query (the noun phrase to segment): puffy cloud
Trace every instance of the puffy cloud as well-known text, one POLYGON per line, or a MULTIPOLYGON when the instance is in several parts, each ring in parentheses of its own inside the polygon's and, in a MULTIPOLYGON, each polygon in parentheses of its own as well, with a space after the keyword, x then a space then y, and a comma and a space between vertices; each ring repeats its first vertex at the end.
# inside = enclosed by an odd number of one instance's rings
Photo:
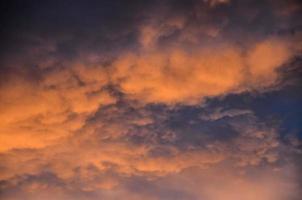
POLYGON ((169 105, 182 104, 196 104, 208 97, 219 96, 234 92, 240 92, 252 89, 261 89, 273 85, 278 77, 276 70, 283 64, 290 59, 291 53, 288 42, 276 38, 264 40, 252 46, 244 56, 243 50, 233 45, 222 45, 215 47, 208 47, 190 52, 178 48, 163 50, 155 49, 134 54, 129 53, 119 56, 108 68, 98 64, 88 64, 77 62, 65 62, 63 67, 52 67, 38 70, 42 71, 35 80, 31 80, 31 75, 21 74, 12 75, 1 87, 1 110, 2 150, 26 147, 42 147, 53 142, 58 138, 67 136, 72 132, 82 127, 86 119, 98 110, 99 106, 110 104, 116 101, 106 87, 113 85, 117 86, 126 97, 144 103, 164 103, 169 105), (28 140, 29 134, 33 138, 29 144, 28 140), (18 139, 14 140, 10 139, 12 135, 18 139), (276 54, 278 59, 273 58, 276 54))
POLYGON ((43 147, 62 137, 66 137, 84 125, 86 119, 98 110, 99 106, 114 103, 116 99, 107 91, 102 88, 108 83, 105 70, 101 67, 84 67, 80 65, 73 65, 71 69, 66 68, 64 69, 58 68, 42 74, 42 77, 37 80, 32 80, 24 74, 11 75, 5 83, 1 84, 0 106, 2 111, 0 115, 1 122, 1 151, 17 148, 31 147, 36 148, 43 147))
MULTIPOLYGON (((0 153, 0 174, 2 195, 4 199, 18 199, 22 196, 30 200, 42 198, 57 199, 92 199, 97 198, 116 199, 126 195, 130 199, 139 199, 144 197, 151 199, 178 199, 172 194, 177 193, 180 199, 244 199, 249 200, 258 197, 266 200, 275 199, 293 199, 297 193, 298 183, 293 177, 296 173, 294 169, 284 167, 289 163, 279 155, 286 153, 288 148, 278 137, 278 129, 268 126, 265 122, 261 122, 251 111, 243 110, 223 110, 221 116, 229 116, 225 120, 235 130, 237 134, 228 139, 220 140, 216 137, 205 137, 197 139, 193 137, 185 142, 182 137, 190 133, 185 128, 174 134, 173 140, 167 139, 163 133, 173 131, 162 125, 168 120, 172 120, 171 113, 164 111, 160 112, 144 107, 130 107, 122 103, 122 104, 107 105, 94 114, 94 117, 87 119, 86 124, 69 137, 62 139, 55 144, 37 149, 17 149, 0 153), (137 193, 137 189, 144 185, 151 189, 140 189, 141 193, 137 193), (236 192, 239 188, 245 193, 236 192), (144 140, 137 140, 138 136, 144 140), (164 116, 158 117, 158 113, 164 116), (190 145, 182 145, 183 142, 190 145), (159 131, 155 128, 160 126, 159 131)), ((218 131, 225 132, 230 130, 225 129, 215 130, 218 131)), ((211 116, 216 116, 218 112, 213 112, 211 116)))
MULTIPOLYGON (((252 114, 248 114, 243 121, 238 121, 237 116, 231 116, 230 123, 238 133, 236 137, 226 140, 219 141, 215 138, 200 138, 198 142, 205 142, 205 146, 193 142, 197 139, 192 138, 188 146, 181 145, 182 141, 181 135, 176 135, 172 141, 166 138, 154 139, 156 134, 161 135, 166 130, 162 126, 160 132, 156 133, 156 123, 164 123, 160 121, 156 122, 156 116, 150 112, 149 117, 153 119, 151 123, 143 124, 136 122, 138 116, 149 115, 145 110, 128 112, 125 108, 115 109, 115 105, 106 111, 96 114, 94 122, 88 124, 76 133, 54 145, 50 145, 44 148, 28 150, 24 149, 9 151, 0 155, 1 168, 0 179, 5 180, 10 180, 23 175, 37 176, 45 172, 50 172, 67 184, 72 184, 75 179, 82 183, 80 187, 87 187, 108 189, 119 186, 122 182, 118 179, 108 177, 108 184, 104 176, 105 183, 97 178, 99 173, 107 174, 111 171, 126 177, 142 176, 148 179, 154 179, 180 173, 185 170, 191 168, 208 169, 231 162, 232 166, 244 171, 246 167, 253 167, 258 166, 262 163, 274 165, 280 159, 279 153, 285 151, 277 136, 277 130, 260 122, 252 114), (145 140, 135 140, 136 136, 141 136, 145 140)), ((187 134, 184 129, 180 131, 182 135, 187 134)))
POLYGON ((265 97, 267 92, 272 90, 283 76, 283 71, 294 57, 300 53, 299 17, 300 4, 294 0, 287 3, 267 1, 258 2, 250 0, 243 2, 229 0, 208 0, 192 1, 169 0, 165 1, 117 1, 88 4, 78 1, 71 5, 47 3, 24 6, 13 6, 13 10, 22 7, 22 19, 17 17, 4 24, 3 43, 0 50, 0 198, 7 200, 36 200, 40 199, 77 200, 105 199, 154 200, 164 199, 207 200, 299 200, 299 186, 298 169, 300 164, 301 142, 298 137, 283 137, 285 128, 275 125, 275 113, 271 112, 265 115, 247 101, 240 108, 237 101, 247 93, 253 95, 255 90, 265 97), (231 94, 231 104, 222 98, 231 94), (25 31, 23 24, 29 25, 25 31))
POLYGON ((155 50, 144 52, 137 54, 126 54, 114 62, 113 66, 112 79, 120 85, 122 91, 132 99, 138 100, 148 103, 158 103, 175 104, 179 103, 188 104, 194 104, 199 102, 208 97, 218 96, 233 92, 240 92, 248 90, 252 88, 259 89, 271 86, 277 80, 277 69, 291 58, 292 54, 288 43, 276 38, 261 41, 250 48, 244 50, 232 45, 220 45, 215 47, 211 46, 189 52, 182 49, 160 50, 155 50), (277 54, 278 59, 274 59, 277 54), (242 52, 247 51, 246 55, 242 52))
POLYGON ((268 40, 261 43, 255 45, 250 52, 248 52, 247 64, 249 67, 249 71, 251 76, 251 80, 255 86, 268 85, 273 83, 276 81, 277 75, 276 71, 278 67, 282 66, 292 56, 290 50, 289 44, 281 40, 271 39, 273 40, 268 40))

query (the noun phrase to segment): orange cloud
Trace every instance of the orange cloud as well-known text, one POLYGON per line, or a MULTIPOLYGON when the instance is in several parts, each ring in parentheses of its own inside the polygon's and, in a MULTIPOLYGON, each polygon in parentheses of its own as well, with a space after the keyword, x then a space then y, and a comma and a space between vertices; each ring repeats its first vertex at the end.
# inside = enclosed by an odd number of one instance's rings
MULTIPOLYGON (((36 175, 44 171, 50 171, 60 178, 64 180, 68 181, 77 176, 77 169, 92 166, 100 171, 113 170, 118 173, 128 176, 143 175, 150 175, 154 177, 159 177, 171 174, 179 173, 188 168, 196 167, 205 169, 210 168, 226 161, 232 161, 233 165, 237 167, 258 166, 261 162, 274 163, 279 159, 278 152, 281 146, 278 141, 276 130, 272 128, 259 126, 255 120, 251 118, 249 124, 234 124, 234 129, 238 130, 239 135, 232 140, 224 142, 208 141, 205 146, 180 148, 173 144, 165 145, 154 142, 148 144, 140 143, 136 144, 124 139, 132 136, 125 134, 125 130, 131 130, 131 126, 125 122, 129 119, 124 119, 124 122, 114 121, 99 122, 94 124, 88 124, 77 133, 67 138, 63 139, 57 144, 34 150, 16 150, 8 152, 0 156, 2 166, 2 170, 0 174, 0 179, 9 179, 19 175, 25 174, 36 175), (153 152, 159 150, 166 153, 161 154, 154 154, 153 152)), ((136 119, 134 118, 128 123, 136 123, 136 119)), ((114 114, 110 112, 106 113, 114 117, 114 114)), ((121 119, 121 115, 116 118, 121 119)))
POLYGON ((59 138, 67 136, 83 126, 86 119, 99 109, 99 106, 113 103, 117 101, 103 88, 110 84, 118 86, 127 97, 142 103, 162 103, 170 105, 181 104, 197 104, 207 97, 219 96, 234 92, 241 92, 251 89, 260 89, 268 87, 274 84, 278 77, 276 70, 291 58, 292 54, 289 44, 285 41, 275 38, 262 41, 247 49, 245 54, 241 48, 231 45, 223 45, 194 50, 190 52, 179 48, 162 50, 155 48, 151 50, 143 50, 139 53, 129 53, 121 56, 108 68, 95 65, 85 66, 79 63, 71 63, 69 68, 55 68, 42 75, 41 80, 33 81, 28 79, 23 75, 15 75, 1 86, 0 106, 2 111, 0 115, 1 145, 1 151, 17 148, 31 147, 39 148, 52 143, 59 138))
POLYGON ((114 62, 114 67, 111 73, 113 81, 119 84, 123 92, 133 99, 148 103, 158 103, 175 104, 179 103, 188 104, 194 104, 201 101, 206 97, 218 96, 233 92, 245 91, 254 88, 264 88, 273 85, 277 78, 277 68, 288 61, 292 55, 291 51, 287 42, 276 39, 268 39, 255 44, 246 50, 248 54, 244 55, 243 50, 233 45, 221 45, 218 47, 210 47, 202 49, 193 50, 190 52, 180 49, 164 50, 153 50, 136 54, 126 54, 114 62))
MULTIPOLYGON (((118 7, 119 16, 106 19, 111 13, 103 13, 93 9, 92 16, 75 19, 73 14, 82 10, 81 3, 72 7, 72 14, 64 17, 63 24, 53 24, 53 20, 65 15, 58 10, 47 20, 33 20, 29 32, 18 27, 3 33, 14 33, 3 46, 7 47, 12 41, 12 48, 0 52, 4 75, 0 74, 0 198, 7 200, 51 200, 123 199, 132 200, 178 200, 295 200, 300 198, 297 177, 300 173, 291 159, 300 156, 301 141, 295 137, 289 138, 288 144, 281 139, 278 128, 270 126, 250 110, 234 108, 220 108, 208 113, 216 103, 207 106, 204 102, 209 98, 252 91, 266 91, 274 87, 279 80, 278 70, 289 62, 301 48, 301 34, 298 27, 291 30, 287 23, 296 16, 301 7, 295 1, 289 4, 266 2, 259 4, 252 1, 245 5, 229 0, 202 0, 187 2, 165 1, 153 7, 149 4, 141 3, 120 9, 124 4, 106 4, 105 9, 114 10, 118 7), (284 33, 267 36, 273 28, 285 28, 284 33), (272 22, 269 28, 261 27, 268 22, 272 22), (93 16, 103 18, 94 23, 93 16), (144 12, 137 12, 141 7, 144 12), (277 8, 268 9, 270 5, 277 8), (261 19, 264 23, 257 24, 261 19)), ((38 17, 44 10, 32 13, 31 8, 39 8, 42 4, 24 9, 24 16, 38 17)), ((16 17, 17 25, 23 21, 16 17)), ((11 28, 9 19, 7 28, 11 28)))
POLYGON ((58 139, 69 135, 84 125, 86 119, 98 110, 99 106, 114 103, 115 99, 107 92, 101 89, 108 82, 106 73, 102 67, 84 67, 80 65, 74 65, 69 69, 60 69, 44 74, 41 80, 37 81, 33 81, 27 78, 23 75, 14 75, 5 83, 1 86, 0 105, 1 110, 0 117, 0 152, 16 148, 39 148, 51 144, 58 139))
POLYGON ((250 81, 252 82, 252 86, 258 88, 256 87, 261 87, 272 84, 276 81, 277 77, 276 69, 281 66, 287 61, 291 58, 292 54, 289 44, 286 42, 275 38, 267 40, 257 44, 248 52, 247 59, 247 64, 251 76, 250 81))
MULTIPOLYGON (((12 184, 21 184, 15 187, 23 188, 21 193, 13 194, 18 200, 18 195, 34 195, 28 198, 33 199, 46 196, 66 199, 71 188, 86 193, 101 191, 97 196, 112 199, 118 198, 121 193, 132 199, 146 197, 152 199, 161 198, 142 192, 138 194, 127 189, 129 182, 137 177, 143 179, 156 188, 171 187, 177 190, 182 190, 185 194, 192 195, 197 198, 206 198, 210 200, 222 200, 226 199, 251 200, 258 197, 264 200, 280 200, 297 194, 296 188, 297 184, 295 180, 287 176, 286 170, 279 169, 275 162, 280 159, 277 153, 282 150, 282 146, 279 142, 276 130, 258 122, 252 112, 236 110, 225 111, 219 114, 214 112, 213 120, 217 120, 217 116, 235 116, 243 114, 250 116, 248 122, 238 123, 234 122, 230 125, 239 133, 234 139, 224 141, 208 140, 205 145, 181 148, 176 144, 161 144, 157 142, 137 143, 131 142, 130 135, 126 135, 125 131, 132 131, 131 125, 138 126, 145 126, 154 122, 143 123, 137 122, 138 118, 124 114, 122 110, 112 105, 112 109, 104 113, 107 118, 86 125, 67 138, 62 138, 55 144, 42 146, 38 149, 23 149, 7 151, 0 154, 0 179, 12 184), (45 183, 42 178, 44 173, 49 173, 58 180, 61 185, 51 182, 49 177, 45 183), (40 178, 27 180, 26 177, 41 177, 40 178), (263 166, 276 170, 266 171, 263 166), (165 153, 159 154, 152 153, 159 150, 165 153), (287 188, 286 192, 280 188, 287 188), (25 175, 24 179, 18 180, 25 175), (254 173, 253 177, 248 175, 254 173), (238 193, 238 189, 243 192, 238 193), (108 195, 104 197, 104 193, 108 195)), ((292 169, 288 169, 292 174, 297 173, 292 169)), ((141 114, 147 118, 147 113, 141 114)))

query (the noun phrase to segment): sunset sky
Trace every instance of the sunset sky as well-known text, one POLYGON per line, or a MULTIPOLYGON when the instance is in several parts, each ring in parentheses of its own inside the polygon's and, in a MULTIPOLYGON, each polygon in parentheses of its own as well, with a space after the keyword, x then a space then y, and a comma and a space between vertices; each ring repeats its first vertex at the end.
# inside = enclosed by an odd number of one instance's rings
POLYGON ((0 47, 0 200, 301 200, 302 190, 302 4, 297 0, 1 0, 0 47))

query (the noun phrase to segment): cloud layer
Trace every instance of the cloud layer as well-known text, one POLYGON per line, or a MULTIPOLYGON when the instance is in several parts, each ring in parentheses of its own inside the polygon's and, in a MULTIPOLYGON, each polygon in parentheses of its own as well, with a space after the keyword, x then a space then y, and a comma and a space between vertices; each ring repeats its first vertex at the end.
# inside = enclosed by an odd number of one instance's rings
POLYGON ((299 114, 300 85, 299 79, 301 50, 299 46, 301 37, 301 24, 299 20, 301 7, 298 1, 262 1, 210 0, 118 1, 72 2, 34 1, 26 3, 14 2, 4 4, 6 10, 2 12, 5 19, 1 33, 3 43, 0 54, 0 198, 6 200, 54 200, 89 200, 100 199, 111 200, 125 198, 129 200, 155 200, 168 199, 195 200, 299 200, 301 181, 299 176, 301 151, 301 127, 296 125, 299 114))

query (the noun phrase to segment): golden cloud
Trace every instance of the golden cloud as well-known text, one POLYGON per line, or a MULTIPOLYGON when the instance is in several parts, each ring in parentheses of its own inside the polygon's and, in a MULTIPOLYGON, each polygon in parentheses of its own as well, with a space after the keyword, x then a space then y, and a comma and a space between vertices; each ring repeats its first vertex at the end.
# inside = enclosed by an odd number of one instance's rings
MULTIPOLYGON (((262 40, 246 50, 230 44, 222 45, 189 51, 179 48, 161 50, 157 48, 148 48, 138 53, 127 53, 120 56, 114 61, 110 67, 105 67, 97 65, 86 65, 79 63, 70 63, 69 67, 54 68, 42 75, 41 80, 33 81, 20 74, 14 76, 1 86, 0 106, 2 111, 0 115, 1 145, 1 151, 17 148, 39 148, 52 143, 58 139, 69 135, 83 126, 86 119, 98 110, 101 105, 107 105, 116 102, 115 98, 103 89, 110 84, 116 85, 129 98, 144 104, 153 103, 162 103, 170 105, 181 104, 198 104, 208 97, 219 96, 254 89, 260 89, 272 86, 278 78, 277 69, 291 58, 292 54, 289 43, 277 38, 262 40)), ((175 26, 180 23, 170 23, 175 26)))
MULTIPOLYGON (((263 122, 250 110, 218 108, 211 113, 203 114, 210 108, 202 102, 209 98, 252 91, 266 91, 273 88, 279 80, 279 70, 289 62, 301 48, 301 33, 294 33, 288 37, 284 34, 264 36, 262 28, 256 27, 257 37, 251 26, 239 33, 233 32, 246 28, 240 23, 260 20, 265 9, 255 12, 244 5, 234 5, 231 0, 203 0, 194 2, 185 9, 179 8, 182 4, 170 6, 168 1, 154 7, 159 12, 130 15, 131 19, 144 18, 135 23, 118 28, 123 23, 114 18, 108 30, 96 29, 102 33, 95 35, 95 30, 78 34, 59 32, 49 39, 29 33, 17 39, 23 49, 4 56, 4 79, 0 81, 0 198, 12 200, 26 199, 31 200, 49 199, 68 200, 106 199, 149 200, 167 199, 248 200, 272 200, 299 199, 297 172, 287 155, 294 156, 300 153, 301 140, 293 137, 287 145, 279 137, 278 129, 263 122), (192 120, 185 114, 179 118, 177 108, 194 110, 192 120), (243 35, 250 32, 246 39, 232 39, 233 36, 243 35), (231 21, 240 15, 245 18, 239 23, 231 21), (215 126, 219 120, 225 120, 225 126, 215 126), (79 57, 69 56, 69 47, 79 57), (206 131, 195 124, 202 125, 209 123, 206 131), (114 50, 105 52, 109 46, 114 50), (230 11, 238 12, 233 16, 230 11), (82 38, 86 33, 89 38, 82 38), (134 43, 132 36, 137 37, 134 43), (179 128, 173 125, 180 123, 179 128)), ((269 18, 278 16, 282 28, 287 19, 300 10, 299 4, 293 1, 291 6, 275 5, 277 9, 270 14, 269 18)), ((70 29, 77 31, 77 26, 70 29)))
POLYGON ((40 148, 52 143, 58 139, 69 135, 84 125, 86 119, 99 109, 99 105, 107 105, 115 102, 115 98, 101 88, 108 82, 106 74, 101 67, 86 67, 75 64, 69 69, 56 69, 51 72, 45 74, 40 81, 32 81, 21 75, 12 76, 9 81, 1 86, 0 105, 1 110, 0 117, 0 151, 4 151, 16 148, 40 148))
POLYGON ((137 54, 131 53, 122 56, 114 62, 111 74, 112 80, 120 85, 121 90, 131 98, 137 100, 147 103, 184 104, 195 104, 201 101, 206 97, 210 97, 224 95, 233 92, 240 92, 252 89, 260 89, 274 85, 277 78, 277 69, 291 58, 292 54, 288 42, 274 38, 261 41, 244 51, 240 48, 233 45, 223 45, 201 49, 193 50, 189 52, 182 49, 144 51, 137 54))

